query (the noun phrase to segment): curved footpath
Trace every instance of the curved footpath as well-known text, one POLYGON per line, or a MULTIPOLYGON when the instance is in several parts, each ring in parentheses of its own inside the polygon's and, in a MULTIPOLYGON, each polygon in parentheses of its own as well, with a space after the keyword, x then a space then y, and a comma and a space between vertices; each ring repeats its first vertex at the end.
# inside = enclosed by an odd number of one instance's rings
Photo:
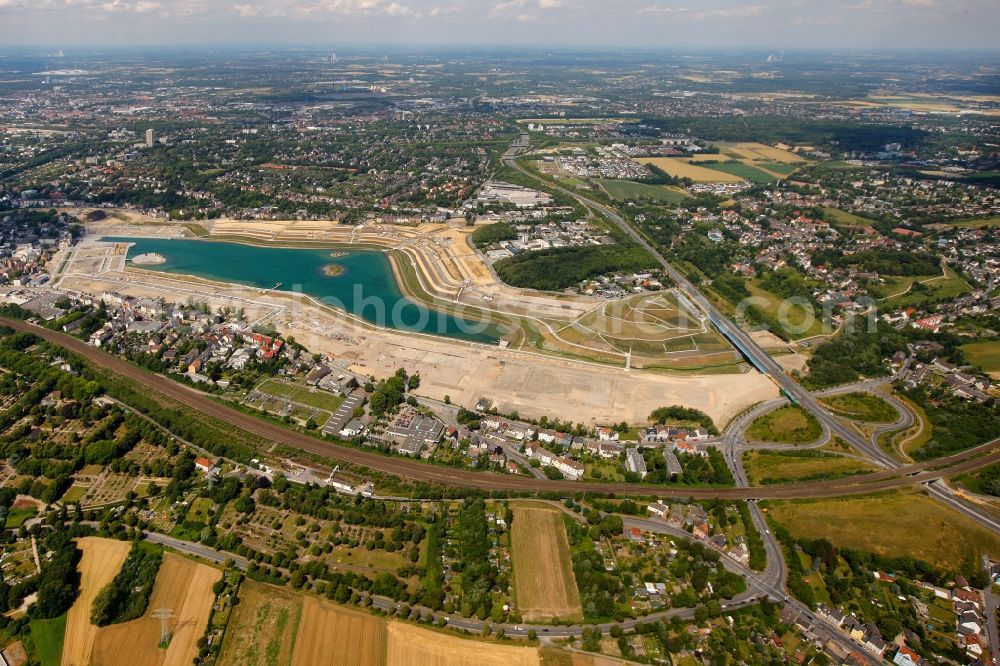
POLYGON ((356 465, 418 481, 490 491, 573 494, 579 492, 700 499, 807 498, 833 497, 873 492, 928 482, 944 477, 964 473, 1000 462, 1000 439, 944 458, 844 479, 753 488, 662 487, 638 484, 559 481, 440 467, 401 457, 390 457, 321 440, 298 431, 288 429, 234 409, 166 377, 151 373, 68 335, 20 321, 0 317, 0 324, 19 331, 28 332, 79 355, 95 365, 133 381, 182 405, 267 440, 345 463, 356 465))

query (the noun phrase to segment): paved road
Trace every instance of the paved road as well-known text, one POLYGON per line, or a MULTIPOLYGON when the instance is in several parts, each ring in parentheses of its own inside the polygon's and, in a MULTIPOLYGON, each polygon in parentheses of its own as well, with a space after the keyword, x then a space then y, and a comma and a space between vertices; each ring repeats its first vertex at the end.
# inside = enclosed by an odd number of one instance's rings
POLYGON ((699 499, 730 499, 767 498, 778 499, 835 497, 873 492, 923 483, 968 472, 1000 462, 1000 439, 941 459, 843 479, 771 486, 764 488, 712 488, 666 487, 639 484, 587 482, 541 479, 436 466, 397 456, 388 456, 322 440, 239 411, 166 377, 151 373, 66 334, 16 320, 0 318, 0 323, 16 330, 29 332, 79 355, 95 365, 132 381, 183 406, 257 436, 263 440, 281 444, 345 463, 353 464, 402 477, 449 486, 481 489, 490 491, 547 492, 569 496, 578 492, 699 499))

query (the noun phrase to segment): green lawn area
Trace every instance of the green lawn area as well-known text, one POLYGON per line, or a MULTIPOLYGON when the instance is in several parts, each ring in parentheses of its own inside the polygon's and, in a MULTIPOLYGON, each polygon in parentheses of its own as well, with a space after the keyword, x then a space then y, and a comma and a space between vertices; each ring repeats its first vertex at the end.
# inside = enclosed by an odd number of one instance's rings
POLYGON ((779 451, 762 450, 749 452, 744 459, 745 468, 751 485, 765 485, 810 480, 837 478, 875 470, 872 466, 852 458, 816 451, 779 451))
POLYGON ((987 226, 1000 226, 1000 216, 991 216, 993 217, 977 218, 969 218, 957 220, 951 223, 953 226, 976 228, 987 226))
POLYGON ((257 390, 272 395, 287 398, 298 403, 333 413, 340 406, 344 398, 325 391, 310 388, 297 384, 287 383, 273 379, 268 379, 258 385, 257 390))
POLYGON ((755 279, 747 283, 747 288, 753 296, 763 300, 767 303, 753 303, 754 308, 759 309, 771 319, 785 324, 785 332, 792 340, 815 336, 824 333, 822 318, 814 308, 811 314, 803 304, 789 301, 785 306, 785 300, 775 294, 760 287, 755 279))
POLYGON ((15 508, 11 508, 8 513, 4 525, 4 529, 15 529, 21 527, 27 519, 34 517, 37 513, 36 507, 32 506, 31 507, 15 508))
POLYGON ((826 406, 839 415, 865 422, 878 423, 894 423, 899 417, 895 408, 880 397, 867 393, 858 392, 825 397, 820 399, 826 406))
POLYGON ((196 498, 192 504, 185 518, 186 522, 195 522, 205 524, 209 522, 211 509, 214 503, 210 498, 196 498))
POLYGON ((769 162, 756 162, 755 166, 770 172, 776 173, 782 176, 788 176, 804 164, 769 162))
POLYGON ((87 487, 76 484, 72 484, 61 499, 62 503, 72 503, 79 502, 85 495, 88 489, 87 487))
POLYGON ((820 209, 822 211, 824 220, 833 224, 847 226, 872 226, 873 220, 836 208, 830 207, 824 207, 820 209))
MULTIPOLYGON (((939 276, 902 277, 891 279, 892 289, 889 281, 882 286, 887 295, 902 291, 909 283, 920 282, 920 287, 915 286, 907 293, 887 298, 884 302, 887 307, 900 308, 909 306, 920 307, 933 300, 950 299, 971 291, 971 286, 962 278, 946 267, 944 277, 939 276)), ((876 297, 884 298, 877 294, 873 292, 876 297)))
POLYGON ((66 614, 50 620, 34 619, 30 621, 30 632, 32 641, 42 666, 59 666, 61 662, 61 655, 64 639, 66 624, 66 614))
POLYGON ((667 203, 678 203, 690 197, 685 192, 679 189, 624 180, 606 179, 595 179, 614 199, 623 200, 648 198, 658 202, 667 203))
POLYGON ((825 538, 839 548, 857 548, 888 556, 911 556, 946 570, 952 570, 961 563, 985 553, 995 556, 1000 555, 1000 537, 959 513, 915 490, 898 490, 888 493, 842 498, 814 500, 768 501, 769 516, 798 539, 814 539, 825 538))
POLYGON ((982 368, 984 372, 991 373, 995 373, 1000 372, 1000 340, 969 343, 961 346, 961 348, 969 362, 982 368))
POLYGON ((719 163, 711 163, 699 162, 697 165, 718 171, 735 175, 755 183, 772 183, 780 179, 775 176, 753 166, 741 162, 719 163))
POLYGON ((819 422, 810 414, 797 405, 786 405, 763 415, 754 420, 747 430, 747 437, 752 440, 767 442, 795 444, 815 442, 822 435, 822 428, 819 422))

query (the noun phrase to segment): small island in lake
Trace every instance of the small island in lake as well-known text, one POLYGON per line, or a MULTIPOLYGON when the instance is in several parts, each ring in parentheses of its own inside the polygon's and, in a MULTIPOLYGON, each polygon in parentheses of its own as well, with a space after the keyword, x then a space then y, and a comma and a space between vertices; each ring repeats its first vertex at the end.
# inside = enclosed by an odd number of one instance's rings
POLYGON ((324 265, 323 270, 324 274, 329 277, 338 277, 342 275, 345 271, 344 267, 338 264, 329 264, 325 266, 324 265))
POLYGON ((347 255, 349 253, 346 251, 333 251, 335 252, 331 252, 329 256, 332 258, 337 258, 342 257, 347 255))

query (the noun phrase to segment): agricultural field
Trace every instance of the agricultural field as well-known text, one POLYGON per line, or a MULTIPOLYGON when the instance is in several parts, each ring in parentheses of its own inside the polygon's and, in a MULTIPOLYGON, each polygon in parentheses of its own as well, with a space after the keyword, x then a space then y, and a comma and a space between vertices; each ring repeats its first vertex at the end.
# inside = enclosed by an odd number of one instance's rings
POLYGON ((787 405, 762 415, 754 420, 746 431, 747 437, 752 440, 764 442, 796 444, 802 444, 816 441, 822 435, 822 428, 819 422, 810 414, 797 405, 787 405))
POLYGON ((165 553, 145 615, 136 620, 99 629, 93 647, 93 661, 104 666, 134 666, 138 664, 158 666, 189 666, 198 653, 197 640, 203 636, 215 597, 212 585, 221 578, 222 573, 219 569, 193 561, 172 553, 165 553), (156 608, 167 608, 173 610, 174 618, 169 622, 173 637, 165 650, 159 647, 160 623, 150 615, 156 608))
POLYGON ((983 371, 995 378, 1000 378, 1000 340, 993 340, 964 344, 961 348, 970 364, 981 367, 983 371))
POLYGON ((232 613, 218 662, 219 666, 266 666, 291 663, 291 654, 294 649, 303 607, 303 597, 286 589, 245 579, 240 588, 239 601, 232 613))
POLYGON ((710 169, 737 176, 743 179, 756 183, 772 183, 781 179, 777 176, 769 173, 751 164, 747 164, 742 162, 721 162, 717 163, 703 163, 702 165, 710 169))
POLYGON ((825 538, 838 547, 862 549, 889 556, 908 555, 949 571, 959 564, 986 552, 995 557, 1000 556, 1000 537, 917 490, 890 493, 844 498, 818 500, 768 501, 770 518, 787 529, 793 537, 803 539, 825 538))
POLYGON ((472 663, 478 666, 539 666, 539 656, 537 648, 490 643, 465 639, 442 632, 437 632, 401 622, 390 622, 388 628, 388 650, 386 666, 465 666, 472 663))
POLYGON ((680 157, 651 158, 646 157, 633 159, 638 162, 644 164, 652 164, 661 169, 669 175, 676 178, 689 178, 695 182, 742 182, 744 178, 698 165, 686 158, 680 157))
POLYGON ((570 558, 570 550, 561 510, 547 505, 526 502, 512 505, 514 519, 511 529, 512 556, 515 592, 518 607, 525 621, 560 619, 582 620, 583 615, 580 597, 570 558))
POLYGON ((306 595, 302 601, 301 616, 291 661, 292 666, 313 666, 350 664, 358 666, 381 666, 385 663, 387 648, 387 631, 384 621, 363 612, 346 608, 306 595))
POLYGON ((841 477, 875 470, 872 466, 852 458, 815 451, 787 452, 762 450, 747 452, 744 458, 745 469, 751 485, 764 485, 841 477), (795 455, 803 452, 810 455, 795 455))
POLYGON ((722 142, 717 145, 723 153, 738 159, 756 162, 776 162, 786 164, 795 164, 808 162, 806 158, 789 151, 756 142, 722 142))
POLYGON ((80 593, 67 615, 65 638, 62 650, 62 663, 70 665, 90 664, 96 638, 100 629, 91 623, 91 610, 94 598, 111 580, 116 574, 129 553, 130 547, 129 542, 93 537, 84 537, 78 541, 78 547, 82 552, 82 557, 78 566, 81 576, 80 593))
POLYGON ((597 183, 613 198, 617 200, 624 200, 651 199, 657 202, 671 204, 678 203, 688 198, 687 194, 682 190, 665 186, 647 184, 624 180, 604 179, 596 179, 597 183))
POLYGON ((867 393, 858 392, 824 397, 819 400, 838 415, 845 416, 854 420, 870 423, 894 423, 899 417, 897 410, 890 404, 878 396, 867 393))

